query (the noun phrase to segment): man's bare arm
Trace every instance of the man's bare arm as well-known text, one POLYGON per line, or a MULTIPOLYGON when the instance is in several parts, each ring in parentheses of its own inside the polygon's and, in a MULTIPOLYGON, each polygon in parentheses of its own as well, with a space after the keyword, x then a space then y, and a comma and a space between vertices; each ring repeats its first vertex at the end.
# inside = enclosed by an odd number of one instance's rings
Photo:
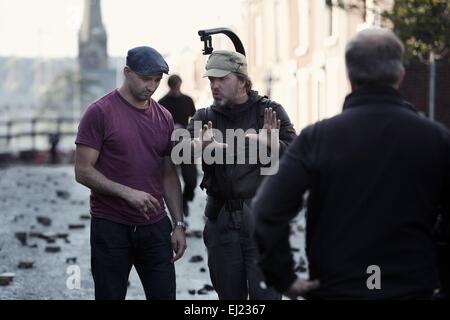
MULTIPOLYGON (((163 178, 164 194, 165 201, 169 210, 173 222, 183 221, 182 200, 181 185, 177 174, 175 165, 172 162, 170 157, 165 157, 164 161, 163 178)), ((184 229, 179 226, 175 226, 171 238, 172 245, 175 255, 172 260, 173 263, 182 257, 186 249, 186 239, 184 229)))

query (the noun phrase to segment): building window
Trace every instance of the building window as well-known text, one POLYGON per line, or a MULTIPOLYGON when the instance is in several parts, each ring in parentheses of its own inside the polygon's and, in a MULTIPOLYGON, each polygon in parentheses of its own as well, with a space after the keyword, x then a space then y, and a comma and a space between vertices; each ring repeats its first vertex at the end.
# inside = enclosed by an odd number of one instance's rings
POLYGON ((310 19, 309 4, 309 0, 298 0, 298 47, 296 51, 297 55, 303 55, 307 52, 309 45, 309 29, 310 19))
POLYGON ((335 0, 324 0, 324 14, 325 14, 324 18, 325 28, 324 32, 325 36, 325 46, 332 46, 336 44, 337 42, 338 17, 339 11, 335 0))
POLYGON ((279 1, 275 1, 274 4, 274 18, 275 24, 274 43, 274 47, 275 61, 279 63, 280 57, 280 37, 282 36, 281 23, 280 6, 279 1))
POLYGON ((297 73, 297 81, 298 89, 297 87, 298 110, 297 112, 298 116, 297 120, 296 127, 298 131, 302 130, 303 128, 312 123, 311 114, 311 107, 309 103, 310 89, 309 81, 310 81, 309 69, 305 68, 300 68, 297 73))
POLYGON ((365 23, 366 23, 371 26, 380 26, 381 22, 380 16, 380 12, 379 8, 374 2, 374 0, 366 0, 364 1, 365 19, 365 23))
POLYGON ((382 23, 381 20, 381 11, 378 5, 375 4, 376 1, 372 0, 367 0, 363 1, 362 13, 363 21, 365 21, 357 26, 357 30, 358 32, 364 29, 376 26, 380 27, 382 23))
POLYGON ((327 22, 326 35, 327 37, 331 37, 333 34, 333 5, 332 0, 325 0, 326 6, 325 11, 326 9, 326 24, 327 22))
POLYGON ((262 30, 263 26, 262 23, 262 19, 261 15, 257 15, 255 18, 255 38, 254 36, 255 42, 255 63, 257 67, 262 66, 262 56, 263 52, 262 41, 263 37, 262 30))
POLYGON ((313 111, 312 120, 313 122, 317 121, 321 119, 325 116, 326 112, 326 85, 325 81, 326 81, 325 67, 323 66, 316 70, 313 91, 313 111))
POLYGON ((317 120, 322 120, 326 113, 326 92, 325 81, 322 80, 317 83, 318 88, 317 89, 317 100, 318 98, 317 105, 317 120))

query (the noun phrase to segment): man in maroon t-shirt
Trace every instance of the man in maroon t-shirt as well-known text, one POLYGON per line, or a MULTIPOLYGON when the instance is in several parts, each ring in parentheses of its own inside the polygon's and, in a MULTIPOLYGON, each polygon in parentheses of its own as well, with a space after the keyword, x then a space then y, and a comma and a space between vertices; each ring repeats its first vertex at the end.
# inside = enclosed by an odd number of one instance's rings
POLYGON ((182 257, 186 248, 185 227, 183 220, 181 187, 175 168, 170 157, 172 146, 171 135, 174 129, 173 119, 169 112, 151 98, 159 85, 163 74, 169 71, 167 63, 157 51, 149 47, 138 47, 128 51, 127 64, 124 69, 124 82, 121 88, 117 89, 96 101, 88 107, 81 120, 76 141, 76 155, 75 172, 77 181, 91 189, 90 203, 92 219, 91 226, 91 264, 95 287, 95 299, 125 299, 129 274, 134 264, 142 283, 147 299, 175 299, 175 275, 174 262, 182 257), (166 203, 172 218, 173 228, 165 210, 166 203))

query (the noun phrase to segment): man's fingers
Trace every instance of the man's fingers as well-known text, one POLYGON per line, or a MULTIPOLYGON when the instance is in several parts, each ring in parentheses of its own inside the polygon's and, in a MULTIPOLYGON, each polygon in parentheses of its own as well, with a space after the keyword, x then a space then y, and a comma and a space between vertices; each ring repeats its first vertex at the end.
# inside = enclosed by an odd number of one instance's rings
POLYGON ((187 247, 185 243, 181 243, 183 244, 180 244, 178 248, 178 252, 175 257, 174 260, 175 261, 179 259, 183 256, 185 251, 187 247))
POLYGON ((181 258, 183 254, 182 250, 179 249, 181 248, 177 248, 176 252, 175 250, 175 255, 172 259, 172 262, 175 262, 181 258))
POLYGON ((320 284, 318 280, 313 280, 311 281, 299 278, 297 278, 292 284, 287 291, 283 293, 283 294, 287 296, 291 299, 295 299, 300 296, 303 296, 310 291, 314 290, 320 287, 320 284))
POLYGON ((301 296, 302 296, 310 291, 314 290, 320 287, 320 284, 318 280, 309 281, 307 280, 301 280, 301 282, 297 291, 297 294, 301 296))
POLYGON ((150 202, 151 206, 153 206, 153 209, 161 210, 161 206, 158 200, 151 195, 149 193, 149 197, 148 199, 150 202))
POLYGON ((154 205, 150 203, 147 207, 148 210, 146 210, 146 213, 157 213, 158 211, 154 205))
POLYGON ((224 143, 220 143, 215 140, 214 140, 206 146, 205 149, 211 150, 212 149, 224 149, 228 148, 228 144, 224 143))
POLYGON ((144 215, 144 217, 148 220, 150 219, 149 215, 147 213, 149 210, 148 206, 145 204, 139 207, 139 209, 140 213, 144 215))
POLYGON ((176 239, 172 238, 172 246, 175 253, 175 255, 172 259, 172 262, 174 262, 180 259, 183 255, 186 249, 186 244, 181 241, 180 239, 176 239))
POLYGON ((320 282, 317 280, 313 280, 315 281, 308 281, 305 285, 305 290, 306 292, 309 291, 317 289, 320 287, 320 282))
POLYGON ((147 196, 144 200, 143 213, 145 214, 153 212, 153 213, 157 213, 160 209, 161 208, 158 200, 149 194, 147 194, 147 196))
POLYGON ((172 243, 172 248, 175 253, 175 257, 174 255, 171 260, 172 263, 179 259, 177 256, 178 254, 178 242, 174 237, 172 234, 171 245, 172 243))
POLYGON ((161 210, 161 205, 158 200, 159 199, 157 199, 150 194, 149 195, 149 199, 152 204, 156 209, 161 210))
POLYGON ((274 129, 277 127, 277 120, 276 111, 274 111, 273 110, 272 115, 271 127, 274 129))
POLYGON ((214 134, 212 130, 212 122, 210 121, 209 120, 208 124, 203 125, 203 128, 201 133, 201 137, 202 141, 207 141, 207 142, 215 140, 214 139, 214 134))
POLYGON ((228 144, 224 143, 220 143, 215 140, 213 140, 212 145, 215 148, 224 149, 228 147, 228 144))
POLYGON ((265 110, 267 111, 267 112, 265 124, 270 125, 272 120, 272 108, 269 108, 265 110))

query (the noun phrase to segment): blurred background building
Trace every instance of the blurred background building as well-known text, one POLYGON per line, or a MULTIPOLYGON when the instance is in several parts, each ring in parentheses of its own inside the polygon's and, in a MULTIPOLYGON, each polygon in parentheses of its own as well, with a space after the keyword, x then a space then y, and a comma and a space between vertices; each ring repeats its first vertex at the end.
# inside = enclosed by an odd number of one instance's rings
MULTIPOLYGON (((360 30, 374 26, 391 26, 382 19, 381 13, 394 5, 394 0, 359 0, 360 10, 347 10, 338 6, 337 0, 237 0, 228 4, 229 15, 224 15, 225 9, 217 10, 220 1, 197 1, 187 4, 181 1, 171 1, 166 10, 159 11, 156 1, 147 21, 132 17, 140 12, 139 6, 132 7, 138 0, 130 0, 130 20, 153 34, 138 44, 154 46, 162 52, 170 65, 171 73, 179 74, 183 80, 183 91, 193 97, 197 108, 206 107, 212 102, 208 79, 202 78, 207 57, 202 54, 203 43, 199 41, 197 30, 220 27, 229 27, 239 35, 246 49, 249 66, 249 72, 254 84, 254 89, 281 103, 289 114, 297 131, 318 120, 333 116, 340 112, 345 96, 351 91, 346 76, 344 56, 345 46, 349 39, 360 30), (208 22, 200 27, 193 22, 207 18, 208 22), (182 5, 188 5, 190 12, 183 12, 182 5), (156 20, 155 15, 164 15, 162 19, 156 20), (178 20, 181 15, 186 21, 178 20)), ((102 9, 100 0, 86 0, 78 25, 78 56, 70 58, 45 58, 39 55, 34 58, 0 57, 0 114, 0 152, 22 149, 41 148, 47 145, 44 138, 33 144, 24 137, 13 138, 15 132, 21 132, 32 129, 34 123, 10 124, 14 119, 40 116, 66 119, 47 124, 45 132, 65 128, 67 134, 63 134, 62 145, 73 148, 73 137, 80 115, 91 102, 121 84, 126 51, 131 47, 128 43, 120 46, 122 56, 112 57, 107 53, 110 49, 108 29, 115 29, 113 36, 117 35, 128 14, 111 18, 111 10, 107 16, 110 25, 104 25, 105 14, 102 9)), ((401 90, 407 100, 412 101, 425 116, 429 114, 429 66, 414 60, 407 65, 407 75, 401 90)), ((436 104, 435 119, 450 127, 450 69, 448 61, 437 61, 436 78, 436 104)), ((234 49, 229 39, 222 35, 212 37, 214 49, 234 49)), ((157 99, 166 93, 167 87, 165 78, 153 99, 157 99)), ((124 38, 133 38, 135 32, 128 32, 124 38)))

